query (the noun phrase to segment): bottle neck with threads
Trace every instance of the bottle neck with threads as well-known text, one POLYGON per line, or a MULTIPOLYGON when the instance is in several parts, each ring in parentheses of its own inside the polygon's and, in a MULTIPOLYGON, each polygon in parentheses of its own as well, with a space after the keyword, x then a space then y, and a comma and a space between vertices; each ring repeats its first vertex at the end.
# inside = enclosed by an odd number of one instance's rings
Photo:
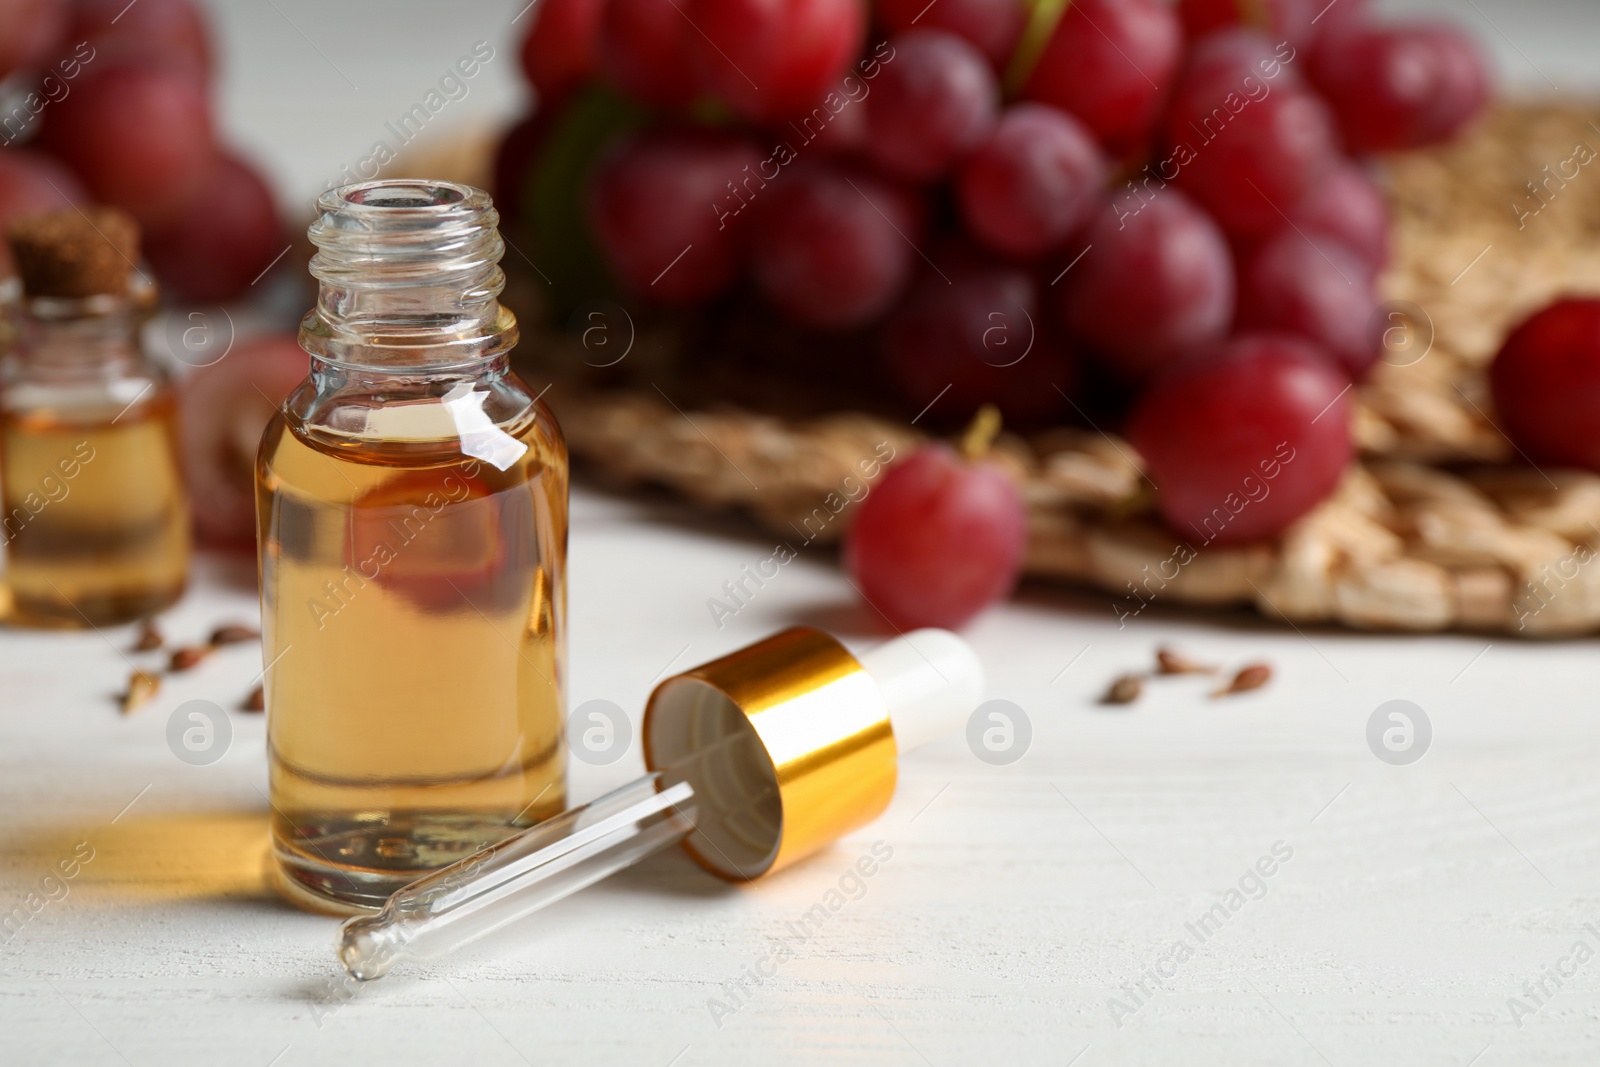
POLYGON ((309 267, 320 284, 316 306, 302 319, 300 342, 313 358, 313 372, 372 383, 388 378, 448 380, 479 376, 501 368, 518 337, 515 317, 497 302, 505 280, 499 265, 504 246, 497 230, 498 216, 487 193, 463 184, 384 179, 330 190, 318 200, 319 216, 308 232, 318 250, 309 267))

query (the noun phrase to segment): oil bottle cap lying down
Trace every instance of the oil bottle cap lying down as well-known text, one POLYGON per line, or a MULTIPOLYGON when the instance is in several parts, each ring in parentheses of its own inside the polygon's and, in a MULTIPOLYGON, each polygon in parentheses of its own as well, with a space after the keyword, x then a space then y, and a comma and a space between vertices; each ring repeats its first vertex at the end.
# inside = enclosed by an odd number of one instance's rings
POLYGON ((960 728, 983 697, 982 667, 966 641, 944 630, 917 630, 856 657, 834 638, 816 629, 793 628, 662 682, 649 697, 642 730, 649 773, 626 786, 511 837, 397 891, 378 914, 347 920, 340 928, 336 954, 349 973, 362 981, 380 977, 399 961, 436 958, 680 841, 703 866, 729 880, 749 880, 788 866, 883 813, 895 789, 898 755, 960 728))

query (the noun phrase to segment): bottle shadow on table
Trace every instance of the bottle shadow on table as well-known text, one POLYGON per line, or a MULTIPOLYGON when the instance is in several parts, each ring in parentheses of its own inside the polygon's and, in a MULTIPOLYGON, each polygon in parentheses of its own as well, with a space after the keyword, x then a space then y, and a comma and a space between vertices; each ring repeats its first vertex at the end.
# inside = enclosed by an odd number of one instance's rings
POLYGON ((16 886, 23 911, 41 915, 29 905, 33 897, 48 903, 72 898, 75 906, 115 908, 188 900, 266 902, 276 899, 266 878, 268 823, 264 812, 245 809, 196 812, 122 813, 115 821, 69 825, 36 825, 23 831, 0 850, 0 881, 16 886))

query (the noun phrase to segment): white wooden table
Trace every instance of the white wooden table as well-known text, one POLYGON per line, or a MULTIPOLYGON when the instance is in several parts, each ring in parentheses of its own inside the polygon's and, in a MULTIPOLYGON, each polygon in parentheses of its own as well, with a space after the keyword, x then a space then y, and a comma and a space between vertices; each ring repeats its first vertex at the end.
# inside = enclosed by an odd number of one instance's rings
MULTIPOLYGON (((1594 642, 1539 645, 1461 636, 1404 638, 1290 630, 1151 609, 1120 631, 1106 599, 1032 589, 970 629, 1000 697, 1025 710, 1033 739, 1017 763, 990 766, 954 737, 904 761, 899 794, 883 819, 795 869, 748 888, 725 887, 673 852, 573 898, 490 943, 356 991, 339 983, 330 950, 334 921, 287 908, 266 888, 263 720, 235 712, 226 754, 207 766, 180 762, 165 739, 170 713, 192 698, 233 706, 261 668, 253 646, 229 648, 126 719, 112 701, 129 671, 131 628, 64 635, 0 632, 0 919, 20 906, 27 917, 0 934, 0 1064, 422 1064, 971 1063, 1305 1065, 1594 1064, 1600 1035, 1600 885, 1600 739, 1594 642), (1116 673, 1145 666, 1159 643, 1232 665, 1269 660, 1277 679, 1262 692, 1214 703, 1201 680, 1163 682, 1132 710, 1104 710, 1094 701, 1116 673), (1434 729, 1427 755, 1407 767, 1380 761, 1365 738, 1374 709, 1398 698, 1422 707, 1434 729), (792 929, 842 882, 853 895, 802 939, 792 929), (859 885, 846 872, 876 846, 893 854, 859 885)), ((725 581, 773 552, 770 541, 660 501, 628 501, 581 489, 572 526, 571 703, 605 697, 636 714, 654 680, 798 621, 828 626, 859 647, 879 638, 828 558, 798 559, 720 630, 705 605, 725 581)), ((224 87, 228 114, 290 187, 310 190, 367 136, 351 131, 410 103, 396 54, 427 77, 508 16, 483 4, 373 10, 285 1, 218 9, 234 73, 224 87), (312 34, 360 88, 348 91, 297 34, 312 34), (379 46, 339 50, 328 43, 359 29, 379 46)), ((1527 55, 1570 86, 1594 61, 1576 46, 1596 38, 1592 10, 1478 2, 1508 37, 1483 29, 1509 72, 1527 55)), ((198 640, 217 622, 256 615, 250 569, 208 558, 193 593, 164 620, 170 638, 198 640)), ((493 117, 515 101, 509 62, 489 67, 461 117, 493 117)), ((641 769, 637 750, 607 768, 572 764, 577 799, 623 782, 641 769)))
MULTIPOLYGON (((1593 712, 1593 644, 1535 645, 1461 637, 1402 639, 1288 631, 1149 611, 1120 632, 1106 603, 1036 590, 970 630, 992 676, 991 694, 1024 708, 1034 737, 1018 763, 991 767, 954 737, 903 761, 900 791, 885 817, 809 862, 759 885, 730 889, 672 853, 558 905, 490 944, 354 991, 335 982, 331 920, 290 910, 266 888, 263 720, 237 713, 227 754, 207 767, 179 762, 165 739, 170 712, 192 698, 232 705, 261 668, 252 646, 227 649, 127 719, 114 709, 133 628, 96 633, 0 636, 0 911, 24 905, 60 861, 93 854, 0 948, 0 1062, 105 1064, 422 1062, 663 1064, 840 1061, 957 1064, 1000 1056, 1019 1062, 1102 1064, 1470 1063, 1592 1063, 1600 1012, 1600 962, 1581 968, 1539 1006, 1523 993, 1600 922, 1600 721, 1593 712), (1230 664, 1266 659, 1279 675, 1263 692, 1212 703, 1200 679, 1164 682, 1129 711, 1094 704, 1113 674, 1145 665, 1160 642, 1230 664), (1370 713, 1392 698, 1416 702, 1433 722, 1432 748, 1410 767, 1380 762, 1364 737, 1370 713), (823 925, 791 930, 879 840, 893 853, 823 925), (1248 873, 1275 849, 1293 855, 1257 881, 1248 873), (1516 1026, 1508 997, 1537 1008, 1516 1026), (1226 894, 1243 879, 1248 892, 1229 913, 1226 894)), ((704 604, 729 576, 772 551, 764 539, 730 536, 673 507, 579 493, 572 531, 572 702, 604 697, 635 711, 654 680, 800 619, 829 625, 858 646, 876 639, 849 586, 826 559, 794 561, 720 632, 704 604)), ((165 619, 170 638, 199 639, 219 620, 254 617, 248 575, 210 560, 197 590, 165 619)), ((586 798, 639 772, 637 751, 604 769, 573 762, 575 793, 586 798)))

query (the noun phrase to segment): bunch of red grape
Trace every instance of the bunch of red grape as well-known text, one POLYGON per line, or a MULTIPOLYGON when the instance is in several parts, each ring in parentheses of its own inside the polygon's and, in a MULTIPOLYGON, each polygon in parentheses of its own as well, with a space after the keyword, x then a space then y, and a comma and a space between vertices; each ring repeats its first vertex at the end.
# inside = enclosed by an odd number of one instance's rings
MULTIPOLYGON (((719 299, 759 299, 786 326, 819 338, 869 336, 908 413, 949 425, 992 403, 1013 423, 1052 423, 1109 410, 1142 452, 1168 524, 1196 545, 1248 541, 1278 533, 1332 492, 1351 456, 1348 391, 1380 356, 1376 280, 1388 257, 1388 206, 1369 169, 1370 157, 1449 140, 1486 106, 1489 78, 1475 45, 1445 23, 1378 23, 1359 0, 1073 0, 1063 6, 1011 0, 815 0, 538 0, 521 56, 540 108, 505 141, 500 195, 558 272, 588 246, 612 282, 642 304, 717 312, 719 299)), ((912 536, 910 511, 899 525, 906 552, 960 551, 912 536)), ((873 523, 874 537, 893 538, 896 524, 873 523)))
POLYGON ((285 247, 272 194, 256 169, 217 141, 209 98, 214 61, 205 22, 188 0, 0 0, 0 224, 29 213, 70 203, 100 202, 124 208, 142 224, 146 256, 164 286, 182 298, 199 301, 222 300, 241 295, 285 247))

